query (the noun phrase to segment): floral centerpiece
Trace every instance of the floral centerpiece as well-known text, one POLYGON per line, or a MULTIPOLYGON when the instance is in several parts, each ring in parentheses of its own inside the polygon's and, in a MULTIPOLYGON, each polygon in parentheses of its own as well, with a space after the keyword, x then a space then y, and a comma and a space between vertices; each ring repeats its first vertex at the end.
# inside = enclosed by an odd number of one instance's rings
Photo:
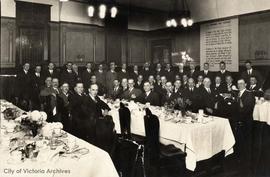
POLYGON ((174 109, 182 111, 181 112, 182 116, 185 116, 187 111, 187 104, 185 100, 182 98, 180 97, 174 100, 174 109))
POLYGON ((19 117, 14 120, 20 123, 20 125, 21 129, 26 130, 24 131, 30 130, 32 134, 33 138, 34 137, 38 134, 40 129, 41 129, 47 118, 47 114, 45 112, 41 112, 36 110, 28 113, 24 113, 19 117))

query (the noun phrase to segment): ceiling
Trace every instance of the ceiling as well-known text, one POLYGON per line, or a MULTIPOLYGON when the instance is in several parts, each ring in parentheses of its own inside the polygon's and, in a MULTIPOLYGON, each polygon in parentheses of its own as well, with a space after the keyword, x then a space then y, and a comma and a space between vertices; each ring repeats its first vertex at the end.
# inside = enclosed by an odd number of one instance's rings
MULTIPOLYGON (((134 7, 138 7, 147 9, 163 11, 167 12, 173 9, 174 9, 174 7, 175 1, 178 1, 179 6, 178 9, 181 9, 182 1, 182 0, 113 0, 115 1, 120 4, 129 6, 134 7)), ((91 2, 91 0, 75 0, 73 1, 87 2, 91 2)), ((112 0, 103 0, 103 2, 107 2, 105 1, 111 2, 112 0)), ((100 0, 96 0, 98 1, 100 0)))

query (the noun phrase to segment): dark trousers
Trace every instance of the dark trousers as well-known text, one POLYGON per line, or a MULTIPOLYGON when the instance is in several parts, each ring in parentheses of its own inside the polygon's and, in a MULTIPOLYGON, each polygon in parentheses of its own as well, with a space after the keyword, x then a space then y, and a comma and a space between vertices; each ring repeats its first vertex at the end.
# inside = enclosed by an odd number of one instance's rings
POLYGON ((234 133, 236 141, 235 148, 235 152, 239 160, 241 166, 245 168, 250 169, 251 165, 252 157, 252 137, 253 133, 252 126, 252 121, 235 121, 234 123, 233 121, 234 127, 234 133))

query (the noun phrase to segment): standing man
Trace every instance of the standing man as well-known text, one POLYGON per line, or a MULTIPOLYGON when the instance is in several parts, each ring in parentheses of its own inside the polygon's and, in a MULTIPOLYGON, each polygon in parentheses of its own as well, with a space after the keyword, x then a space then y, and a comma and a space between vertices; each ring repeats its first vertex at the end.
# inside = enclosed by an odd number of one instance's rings
POLYGON ((245 164, 247 168, 250 168, 251 163, 251 157, 252 135, 252 127, 253 115, 253 111, 255 104, 255 98, 252 92, 248 91, 246 88, 247 84, 245 80, 243 79, 239 79, 237 83, 239 91, 238 95, 236 99, 236 111, 234 115, 236 140, 236 153, 238 154, 240 158, 241 164, 245 164))
POLYGON ((213 78, 213 74, 210 70, 209 72, 209 63, 206 62, 205 64, 204 62, 203 69, 204 70, 200 71, 200 75, 204 76, 203 77, 203 78, 207 77, 210 78, 211 81, 213 78))
POLYGON ((247 60, 245 63, 246 69, 246 71, 242 72, 241 77, 245 80, 247 84, 247 88, 251 87, 250 86, 250 78, 251 76, 255 76, 257 78, 259 87, 261 87, 262 77, 261 75, 257 70, 253 69, 253 67, 251 61, 247 60))
POLYGON ((110 69, 106 74, 106 88, 107 90, 112 89, 113 85, 113 81, 118 78, 116 77, 118 76, 116 72, 115 71, 115 67, 116 67, 114 62, 111 62, 110 65, 110 69))
POLYGON ((90 62, 86 64, 86 69, 82 74, 82 81, 85 87, 88 87, 89 86, 91 82, 90 81, 92 75, 94 75, 92 68, 92 64, 90 62))
POLYGON ((118 75, 118 80, 122 80, 124 78, 129 78, 129 75, 127 71, 127 67, 125 63, 123 63, 122 66, 121 70, 119 71, 117 75, 118 75))
POLYGON ((32 92, 31 96, 32 106, 32 110, 40 110, 40 106, 41 106, 39 95, 43 84, 44 84, 43 79, 41 73, 41 67, 40 65, 36 65, 34 73, 32 75, 32 92))
POLYGON ((226 70, 226 63, 223 61, 221 61, 219 65, 220 70, 217 72, 216 76, 219 76, 221 78, 221 82, 224 83, 225 83, 226 77, 227 75, 231 75, 231 73, 230 72, 226 70))
POLYGON ((63 71, 62 70, 61 78, 61 82, 67 82, 72 89, 75 85, 76 81, 76 75, 75 75, 73 70, 72 67, 72 63, 70 62, 68 62, 65 67, 63 71))
POLYGON ((22 109, 28 111, 31 107, 31 98, 30 100, 32 93, 32 83, 30 71, 30 65, 29 63, 25 63, 23 66, 22 70, 19 71, 17 75, 17 99, 19 104, 22 109))
POLYGON ((55 68, 55 67, 54 63, 50 62, 48 65, 48 68, 45 70, 43 76, 44 74, 44 79, 46 79, 48 77, 55 78, 59 78, 59 74, 55 68))

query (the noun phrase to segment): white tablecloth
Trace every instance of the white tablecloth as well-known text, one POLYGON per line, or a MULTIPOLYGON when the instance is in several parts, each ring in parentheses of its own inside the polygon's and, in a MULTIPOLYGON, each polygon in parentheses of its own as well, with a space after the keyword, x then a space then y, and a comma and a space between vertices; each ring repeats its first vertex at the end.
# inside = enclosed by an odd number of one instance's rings
MULTIPOLYGON (((196 162, 210 158, 225 149, 225 154, 226 156, 233 153, 233 146, 235 143, 235 139, 228 120, 223 118, 213 117, 213 121, 204 124, 202 123, 193 123, 189 124, 181 123, 176 123, 169 121, 165 121, 164 119, 160 119, 160 142, 165 144, 169 144, 173 143, 176 147, 183 148, 183 143, 186 144, 186 151, 187 155, 186 160, 186 165, 187 169, 194 171, 196 167, 196 162)), ((134 110, 131 113, 131 132, 134 134, 145 136, 144 123, 144 111, 134 110)), ((119 114, 117 109, 112 109, 111 112, 115 125, 115 128, 118 133, 122 132, 120 130, 119 114)), ((153 110, 152 114, 156 114, 153 110)), ((132 110, 132 108, 129 109, 132 110)))
POLYGON ((266 122, 269 126, 270 124, 270 101, 265 101, 262 103, 258 103, 256 104, 254 109, 253 116, 254 120, 262 122, 266 122))
MULTIPOLYGON (((51 150, 49 146, 44 146, 44 148, 41 148, 37 158, 34 161, 29 159, 23 162, 12 160, 12 156, 10 155, 8 147, 9 145, 9 139, 14 136, 14 133, 10 133, 6 134, 4 130, 1 128, 0 161, 0 176, 3 177, 46 177, 87 177, 118 177, 118 174, 108 153, 70 134, 69 133, 67 139, 70 141, 75 141, 79 148, 87 148, 89 151, 89 153, 80 157, 79 159, 68 157, 61 157, 51 158, 54 154, 60 150, 60 146, 55 150, 51 150), (55 169, 55 173, 51 172, 55 169), (30 172, 26 172, 27 169, 30 172)), ((1 115, 1 121, 3 124, 3 115, 1 115)))

